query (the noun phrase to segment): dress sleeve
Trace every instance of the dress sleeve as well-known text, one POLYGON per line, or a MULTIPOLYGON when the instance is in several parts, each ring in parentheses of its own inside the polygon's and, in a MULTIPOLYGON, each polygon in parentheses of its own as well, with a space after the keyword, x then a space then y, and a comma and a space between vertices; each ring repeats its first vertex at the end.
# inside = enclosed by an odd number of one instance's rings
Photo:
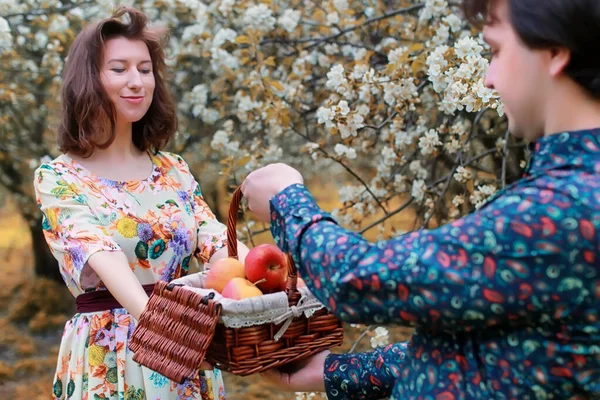
POLYGON ((205 263, 209 261, 213 254, 227 244, 227 227, 216 219, 213 213, 203 198, 200 187, 197 181, 192 176, 192 197, 193 205, 197 227, 197 248, 195 254, 201 262, 205 263))
POLYGON ((35 171, 34 188, 37 203, 43 214, 43 230, 45 238, 53 255, 57 259, 63 278, 72 292, 80 292, 85 290, 81 285, 81 274, 90 256, 99 251, 117 251, 121 250, 103 225, 96 217, 88 204, 86 196, 78 186, 66 181, 61 174, 48 164, 44 164, 35 171))
POLYGON ((192 210, 195 218, 197 234, 197 246, 194 255, 203 263, 207 263, 215 252, 223 247, 227 245, 227 226, 217 220, 214 214, 204 199, 202 194, 201 187, 191 172, 189 166, 181 156, 177 155, 171 155, 174 156, 178 165, 178 169, 188 177, 187 182, 188 192, 191 199, 192 210))

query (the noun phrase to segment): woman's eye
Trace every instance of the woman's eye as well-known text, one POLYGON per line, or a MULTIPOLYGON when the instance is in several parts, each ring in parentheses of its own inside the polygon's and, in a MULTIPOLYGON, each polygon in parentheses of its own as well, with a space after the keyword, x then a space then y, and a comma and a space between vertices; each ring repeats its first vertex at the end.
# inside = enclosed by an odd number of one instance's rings
POLYGON ((151 72, 151 70, 149 69, 144 69, 139 71, 142 73, 145 74, 150 74, 151 72))
POLYGON ((115 68, 111 69, 112 71, 117 73, 121 73, 125 71, 125 69, 119 68, 115 68))

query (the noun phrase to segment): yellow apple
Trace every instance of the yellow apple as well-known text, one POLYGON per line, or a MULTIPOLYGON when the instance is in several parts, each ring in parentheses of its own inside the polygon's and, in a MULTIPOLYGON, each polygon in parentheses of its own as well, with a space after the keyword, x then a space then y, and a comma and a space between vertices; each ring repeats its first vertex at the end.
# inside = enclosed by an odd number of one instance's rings
POLYGON ((227 283, 225 287, 222 292, 223 297, 232 299, 239 300, 246 298, 261 296, 263 294, 260 289, 251 282, 243 278, 236 277, 227 283))
POLYGON ((218 260, 212 264, 205 281, 205 287, 209 289, 213 289, 221 293, 228 282, 235 278, 245 278, 245 267, 243 263, 233 258, 224 258, 218 260))

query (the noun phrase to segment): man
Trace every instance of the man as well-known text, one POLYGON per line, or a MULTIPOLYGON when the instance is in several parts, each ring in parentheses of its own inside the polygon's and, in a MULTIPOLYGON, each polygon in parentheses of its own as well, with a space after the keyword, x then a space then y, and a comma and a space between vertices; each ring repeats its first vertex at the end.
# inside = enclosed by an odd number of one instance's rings
POLYGON ((371 324, 402 324, 416 327, 409 344, 390 345, 370 353, 337 355, 324 352, 309 359, 294 373, 271 371, 264 376, 293 391, 326 391, 329 399, 371 399, 391 397, 397 399, 586 399, 600 396, 600 51, 600 2, 593 0, 464 0, 465 13, 472 20, 485 17, 484 36, 494 54, 485 82, 502 97, 512 134, 532 142, 533 154, 523 179, 504 189, 476 212, 438 229, 413 232, 385 242, 370 243, 338 226, 330 216, 316 205, 297 171, 280 163, 250 173, 242 188, 252 210, 264 220, 271 220, 271 230, 280 247, 293 255, 301 275, 313 293, 344 321, 371 324))

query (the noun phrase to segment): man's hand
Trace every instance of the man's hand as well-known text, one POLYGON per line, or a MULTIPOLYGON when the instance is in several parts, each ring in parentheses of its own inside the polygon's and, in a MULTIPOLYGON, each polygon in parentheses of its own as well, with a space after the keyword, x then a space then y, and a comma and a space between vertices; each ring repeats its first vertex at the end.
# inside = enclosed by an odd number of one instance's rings
POLYGON ((324 371, 325 360, 331 352, 327 350, 293 364, 284 366, 285 369, 293 368, 293 372, 284 372, 280 369, 273 369, 261 373, 261 377, 274 384, 284 391, 297 392, 325 392, 324 371))
POLYGON ((241 189, 244 196, 247 200, 249 209, 254 212, 259 220, 266 222, 270 222, 270 199, 275 195, 289 186, 296 184, 303 184, 303 177, 296 169, 282 163, 268 165, 249 174, 242 184, 241 189))

